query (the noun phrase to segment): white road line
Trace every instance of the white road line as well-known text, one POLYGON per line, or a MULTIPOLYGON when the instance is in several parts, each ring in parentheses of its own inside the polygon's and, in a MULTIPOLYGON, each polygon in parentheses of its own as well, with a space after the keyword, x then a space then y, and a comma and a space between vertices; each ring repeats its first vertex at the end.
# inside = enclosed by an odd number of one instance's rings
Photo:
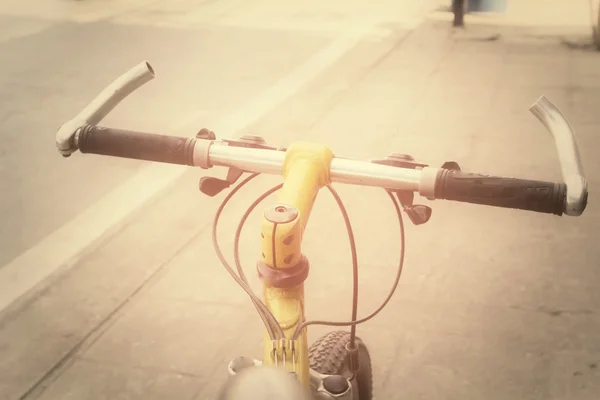
MULTIPOLYGON (((185 167, 174 166, 152 163, 138 172, 135 176, 108 194, 86 210, 0 269, 0 310, 4 309, 58 269, 68 264, 83 250, 108 230, 119 222, 182 175, 186 171, 185 167)), ((375 24, 365 24, 362 29, 350 33, 335 40, 253 101, 229 115, 214 127, 215 131, 224 136, 232 136, 238 131, 256 121, 299 90, 356 45, 362 38, 370 34, 374 28, 375 24)), ((188 126, 200 127, 200 115, 193 121, 188 121, 184 129, 180 126, 176 131, 189 132, 188 126)))

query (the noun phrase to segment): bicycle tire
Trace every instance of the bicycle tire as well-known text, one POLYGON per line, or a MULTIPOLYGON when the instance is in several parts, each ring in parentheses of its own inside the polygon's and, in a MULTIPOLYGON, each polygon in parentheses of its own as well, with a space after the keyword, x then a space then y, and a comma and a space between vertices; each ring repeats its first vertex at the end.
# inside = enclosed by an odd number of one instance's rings
MULTIPOLYGON (((350 338, 349 332, 343 331, 332 331, 320 338, 311 345, 309 349, 309 358, 310 368, 318 373, 332 375, 341 375, 349 378, 351 375, 349 367, 349 362, 348 353, 345 347, 350 338)), ((373 378, 371 361, 368 349, 364 343, 360 338, 356 337, 356 344, 358 347, 358 352, 359 368, 352 382, 354 389, 358 389, 358 397, 353 397, 358 400, 372 400, 373 396, 373 378)))

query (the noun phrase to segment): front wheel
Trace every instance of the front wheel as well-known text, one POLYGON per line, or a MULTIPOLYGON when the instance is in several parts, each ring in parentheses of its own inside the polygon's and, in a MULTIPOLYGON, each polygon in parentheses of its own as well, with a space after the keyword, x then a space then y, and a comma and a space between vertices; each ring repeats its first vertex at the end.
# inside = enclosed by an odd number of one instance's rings
MULTIPOLYGON (((349 364, 349 355, 345 347, 350 338, 350 333, 343 331, 333 331, 320 338, 309 347, 309 356, 310 368, 318 373, 330 375, 340 375, 350 378, 351 374, 349 364)), ((354 378, 351 382, 355 400, 372 400, 373 394, 372 368, 369 351, 364 343, 357 337, 355 342, 358 347, 358 356, 359 368, 354 378)))

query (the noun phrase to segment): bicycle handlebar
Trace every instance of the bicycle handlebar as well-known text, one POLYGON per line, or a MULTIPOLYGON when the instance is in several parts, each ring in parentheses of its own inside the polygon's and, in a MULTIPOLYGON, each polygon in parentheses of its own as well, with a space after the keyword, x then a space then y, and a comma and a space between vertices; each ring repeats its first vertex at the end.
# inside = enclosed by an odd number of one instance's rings
POLYGON ((193 152, 196 139, 154 134, 107 128, 90 125, 86 125, 75 134, 74 143, 82 153, 88 153, 134 159, 191 166, 193 165, 193 152))
MULTIPOLYGON (((330 168, 330 180, 336 182, 416 192, 429 199, 442 199, 561 215, 577 216, 582 214, 587 204, 587 183, 583 175, 578 149, 574 134, 568 122, 556 107, 542 96, 530 109, 554 136, 565 183, 556 183, 470 174, 441 168, 423 167, 418 169, 404 168, 348 159, 333 158, 330 168)), ((230 146, 224 141, 179 137, 106 128, 94 126, 129 93, 154 77, 154 71, 145 61, 121 77, 105 90, 78 116, 61 127, 57 135, 57 147, 63 156, 68 156, 78 149, 82 152, 160 162, 209 168, 215 166, 231 167, 250 172, 273 174, 281 174, 285 156, 285 151, 230 146)))
MULTIPOLYGON (((518 209, 562 215, 565 207, 566 184, 561 184, 471 174, 440 168, 425 167, 421 169, 402 168, 377 164, 365 161, 334 158, 331 163, 330 176, 332 181, 351 184, 380 187, 391 190, 406 190, 415 191, 431 199, 444 199, 493 206, 518 209)), ((75 135, 75 144, 82 152, 206 168, 217 166, 233 167, 244 171, 271 174, 282 174, 285 152, 278 150, 269 150, 230 146, 224 142, 192 138, 186 138, 114 129, 87 125, 75 135)))

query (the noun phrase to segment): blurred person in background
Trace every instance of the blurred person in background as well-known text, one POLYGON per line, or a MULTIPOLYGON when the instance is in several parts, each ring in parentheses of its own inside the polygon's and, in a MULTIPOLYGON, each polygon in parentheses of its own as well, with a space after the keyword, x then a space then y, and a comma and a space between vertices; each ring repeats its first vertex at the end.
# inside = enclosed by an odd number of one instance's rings
POLYGON ((465 0, 452 0, 452 11, 454 15, 453 26, 456 27, 464 27, 464 20, 465 4, 465 0))

